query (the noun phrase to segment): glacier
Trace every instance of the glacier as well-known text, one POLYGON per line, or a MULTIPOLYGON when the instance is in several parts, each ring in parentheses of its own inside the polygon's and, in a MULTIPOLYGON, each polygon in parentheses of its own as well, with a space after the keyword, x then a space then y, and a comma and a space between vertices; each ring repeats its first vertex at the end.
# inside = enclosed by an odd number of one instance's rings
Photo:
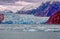
POLYGON ((33 15, 21 14, 8 13, 6 14, 5 12, 4 17, 4 21, 3 19, 2 24, 43 24, 50 18, 48 17, 38 17, 33 15))

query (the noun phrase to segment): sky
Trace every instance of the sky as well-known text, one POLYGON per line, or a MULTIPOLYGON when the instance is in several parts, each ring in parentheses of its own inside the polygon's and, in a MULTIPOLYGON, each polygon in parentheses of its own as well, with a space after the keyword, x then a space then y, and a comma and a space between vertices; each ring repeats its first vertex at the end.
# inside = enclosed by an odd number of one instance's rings
MULTIPOLYGON (((15 11, 20 10, 24 7, 28 7, 29 8, 27 9, 32 8, 32 9, 39 6, 39 4, 40 6, 43 1, 43 3, 50 0, 0 0, 0 9, 1 11, 4 10, 8 9, 9 10, 15 11), (30 8, 30 6, 31 6, 31 7, 30 8)), ((51 0, 49 1, 54 1, 52 0, 51 0)), ((55 1, 57 1, 55 0, 53 0, 55 1)), ((60 0, 57 0, 58 1, 60 0)))

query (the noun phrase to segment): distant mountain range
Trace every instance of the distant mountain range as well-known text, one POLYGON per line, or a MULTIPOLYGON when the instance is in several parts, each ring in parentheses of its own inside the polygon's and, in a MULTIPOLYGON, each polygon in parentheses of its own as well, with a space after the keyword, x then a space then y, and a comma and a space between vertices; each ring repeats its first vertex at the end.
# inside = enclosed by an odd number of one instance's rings
POLYGON ((37 8, 35 9, 24 11, 22 10, 21 12, 21 10, 16 12, 16 13, 21 14, 33 14, 35 16, 43 16, 41 17, 45 16, 43 17, 47 16, 50 16, 54 14, 56 12, 60 10, 60 2, 56 1, 53 1, 52 4, 50 0, 49 2, 43 3, 37 8))
POLYGON ((39 16, 43 17, 47 16, 48 17, 54 14, 55 12, 60 11, 60 2, 58 1, 53 1, 51 4, 51 1, 47 1, 49 2, 43 3, 38 7, 34 9, 32 9, 31 8, 32 7, 33 7, 32 5, 29 9, 30 9, 31 9, 32 10, 24 10, 27 9, 29 8, 27 7, 27 6, 23 8, 22 9, 17 11, 18 12, 14 12, 10 10, 6 10, 2 12, 0 10, 0 13, 10 13, 23 14, 30 14, 31 16, 31 14, 35 16, 39 16))

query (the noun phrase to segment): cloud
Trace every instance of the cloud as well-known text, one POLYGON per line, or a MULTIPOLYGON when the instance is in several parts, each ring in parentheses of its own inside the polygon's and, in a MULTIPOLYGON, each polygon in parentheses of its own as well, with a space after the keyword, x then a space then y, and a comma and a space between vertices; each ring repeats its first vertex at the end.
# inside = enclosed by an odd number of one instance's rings
POLYGON ((20 1, 18 0, 0 0, 0 2, 10 3, 13 2, 20 1))
POLYGON ((31 8, 33 8, 37 6, 37 3, 34 3, 22 1, 16 1, 18 2, 10 3, 6 3, 2 5, 0 5, 0 11, 7 10, 5 9, 10 10, 16 12, 17 10, 21 10, 22 8, 27 6, 28 8, 32 6, 34 6, 31 8))
POLYGON ((19 0, 21 1, 32 2, 37 2, 37 0, 19 0))
POLYGON ((13 4, 18 5, 23 5, 21 6, 28 5, 33 5, 37 3, 26 2, 24 1, 18 1, 13 4))
POLYGON ((33 3, 32 0, 0 0, 0 5, 22 5, 26 5, 30 3, 31 5, 33 3), (32 3, 31 4, 31 2, 32 2, 32 3), (21 4, 19 4, 19 3, 20 3, 21 4), (26 4, 24 4, 24 3, 25 3, 26 4))

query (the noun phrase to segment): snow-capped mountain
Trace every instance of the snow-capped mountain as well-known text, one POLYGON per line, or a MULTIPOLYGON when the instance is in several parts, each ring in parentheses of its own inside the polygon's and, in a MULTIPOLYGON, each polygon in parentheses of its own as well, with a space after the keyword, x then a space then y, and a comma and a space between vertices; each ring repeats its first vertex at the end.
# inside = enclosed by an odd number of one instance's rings
POLYGON ((42 16, 40 15, 45 16, 50 16, 54 14, 55 12, 60 11, 60 2, 58 1, 53 1, 51 5, 50 3, 52 2, 47 2, 41 6, 36 10, 39 11, 34 14, 37 16, 42 16))
POLYGON ((30 4, 25 6, 21 9, 21 11, 25 11, 35 9, 40 5, 35 4, 31 5, 30 4))
MULTIPOLYGON (((3 8, 1 7, 2 8, 2 11, 8 12, 9 13, 11 10, 13 13, 19 13, 19 14, 33 14, 34 16, 50 16, 53 15, 54 13, 60 10, 60 2, 59 1, 48 1, 44 3, 41 3, 41 5, 39 6, 38 3, 35 4, 33 3, 31 4, 31 3, 26 3, 27 5, 25 5, 21 8, 20 6, 19 7, 13 7, 11 8, 11 5, 10 6, 5 6, 6 8, 4 8, 5 10, 3 10, 3 8), (6 11, 7 10, 7 11, 6 11)), ((17 2, 18 5, 20 2, 17 2)), ((22 2, 22 3, 25 3, 25 2, 22 2)))
MULTIPOLYGON (((60 11, 60 2, 59 1, 54 1, 51 3, 51 1, 48 1, 49 2, 43 3, 40 6, 35 9, 28 10, 26 11, 27 8, 25 9, 25 7, 21 11, 17 11, 17 13, 20 13, 20 14, 32 14, 36 16, 50 16, 53 15, 55 12, 60 11)), ((26 6, 27 7, 27 6, 26 6)))

